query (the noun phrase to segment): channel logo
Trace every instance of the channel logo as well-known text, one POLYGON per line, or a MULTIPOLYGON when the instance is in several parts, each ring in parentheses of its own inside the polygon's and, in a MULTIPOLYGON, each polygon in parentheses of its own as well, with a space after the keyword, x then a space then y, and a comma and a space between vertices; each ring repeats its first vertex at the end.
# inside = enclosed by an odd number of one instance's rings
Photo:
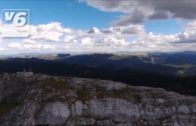
POLYGON ((10 38, 15 37, 28 37, 30 34, 30 30, 29 26, 30 22, 30 11, 27 9, 4 9, 3 11, 2 9, 2 13, 1 15, 3 28, 2 33, 1 32, 2 37, 10 38))

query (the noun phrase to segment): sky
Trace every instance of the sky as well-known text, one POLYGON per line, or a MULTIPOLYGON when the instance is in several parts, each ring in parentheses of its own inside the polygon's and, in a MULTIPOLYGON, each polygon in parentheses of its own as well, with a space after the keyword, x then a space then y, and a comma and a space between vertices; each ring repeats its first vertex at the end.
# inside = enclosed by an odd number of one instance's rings
POLYGON ((32 53, 33 52, 51 53, 55 52, 62 53, 76 52, 80 53, 97 52, 143 52, 163 52, 186 51, 196 51, 196 1, 192 0, 172 0, 174 1, 166 0, 163 1, 157 0, 83 0, 0 0, 0 9, 2 12, 0 15, 1 20, 0 23, 0 54, 32 53), (13 10, 16 12, 12 19, 15 19, 17 13, 21 11, 28 10, 28 22, 23 26, 13 26, 13 20, 11 20, 6 24, 4 14, 5 10, 13 10), (23 37, 13 36, 14 35, 23 35, 27 33, 29 34, 23 37))

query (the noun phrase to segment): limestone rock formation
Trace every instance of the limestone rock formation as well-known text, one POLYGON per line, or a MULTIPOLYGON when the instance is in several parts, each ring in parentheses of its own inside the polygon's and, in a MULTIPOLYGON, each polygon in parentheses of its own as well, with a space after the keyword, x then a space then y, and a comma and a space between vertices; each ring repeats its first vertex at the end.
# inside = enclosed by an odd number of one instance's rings
POLYGON ((12 74, 0 75, 0 126, 196 126, 196 96, 185 96, 172 92, 168 92, 162 89, 156 88, 139 87, 129 86, 125 84, 116 82, 108 81, 87 79, 81 78, 59 77, 35 74, 31 74, 31 76, 12 74))

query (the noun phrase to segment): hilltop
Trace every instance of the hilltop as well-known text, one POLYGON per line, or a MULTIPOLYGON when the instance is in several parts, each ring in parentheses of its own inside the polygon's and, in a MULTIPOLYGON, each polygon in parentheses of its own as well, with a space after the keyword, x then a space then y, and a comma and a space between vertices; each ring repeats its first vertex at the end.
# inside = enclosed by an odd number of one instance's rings
POLYGON ((173 92, 168 92, 160 88, 153 88, 134 86, 129 86, 123 83, 94 79, 77 78, 73 77, 60 76, 52 76, 40 74, 26 73, 19 73, 15 74, 4 74, 0 75, 0 125, 5 126, 65 126, 120 126, 158 126, 195 126, 196 110, 196 97, 180 95, 173 92))

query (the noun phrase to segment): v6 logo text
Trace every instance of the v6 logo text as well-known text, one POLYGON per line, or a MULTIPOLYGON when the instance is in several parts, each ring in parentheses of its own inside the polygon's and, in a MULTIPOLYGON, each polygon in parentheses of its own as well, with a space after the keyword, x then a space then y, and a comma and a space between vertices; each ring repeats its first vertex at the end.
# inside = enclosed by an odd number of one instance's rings
POLYGON ((7 22, 12 22, 13 24, 14 25, 19 27, 20 26, 24 26, 27 22, 27 17, 26 19, 27 13, 25 12, 19 12, 17 13, 12 11, 10 12, 4 12, 4 21, 7 22))
POLYGON ((5 30, 4 30, 2 34, 4 38, 5 37, 27 37, 29 34, 29 28, 28 30, 27 26, 29 23, 29 10, 27 9, 4 9, 2 12, 2 17, 1 15, 3 26, 4 24, 4 29, 7 29, 5 30))

